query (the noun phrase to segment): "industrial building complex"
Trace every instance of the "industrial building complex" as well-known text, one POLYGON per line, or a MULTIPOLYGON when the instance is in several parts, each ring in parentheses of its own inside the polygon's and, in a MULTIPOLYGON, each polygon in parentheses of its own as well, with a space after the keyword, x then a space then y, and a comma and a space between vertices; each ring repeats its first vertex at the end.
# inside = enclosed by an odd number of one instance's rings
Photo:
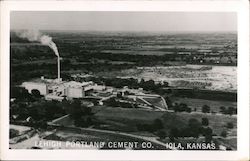
POLYGON ((136 89, 130 89, 126 86, 120 90, 116 88, 97 84, 91 81, 87 82, 63 81, 60 77, 60 59, 58 56, 58 79, 47 79, 42 76, 41 78, 32 80, 27 82, 23 82, 21 86, 25 88, 30 93, 37 92, 41 95, 47 100, 54 100, 61 101, 64 99, 72 99, 89 98, 93 98, 98 100, 99 105, 103 105, 103 101, 113 98, 119 104, 128 104, 132 107, 142 108, 149 109, 164 111, 168 109, 166 102, 162 96, 154 94, 146 94, 142 88, 136 89))

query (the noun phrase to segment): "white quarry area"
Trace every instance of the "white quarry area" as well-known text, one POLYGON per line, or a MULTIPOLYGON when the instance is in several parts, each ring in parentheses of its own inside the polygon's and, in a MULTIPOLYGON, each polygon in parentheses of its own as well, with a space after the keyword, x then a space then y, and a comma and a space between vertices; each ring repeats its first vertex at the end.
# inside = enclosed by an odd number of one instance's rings
POLYGON ((120 73, 122 73, 121 77, 125 77, 130 74, 133 78, 140 79, 149 80, 151 79, 158 82, 167 81, 171 87, 172 86, 186 88, 191 88, 195 87, 199 89, 219 90, 224 91, 237 91, 237 67, 231 66, 221 66, 199 65, 186 65, 184 66, 170 66, 148 67, 139 67, 136 69, 131 69, 125 70, 120 73))

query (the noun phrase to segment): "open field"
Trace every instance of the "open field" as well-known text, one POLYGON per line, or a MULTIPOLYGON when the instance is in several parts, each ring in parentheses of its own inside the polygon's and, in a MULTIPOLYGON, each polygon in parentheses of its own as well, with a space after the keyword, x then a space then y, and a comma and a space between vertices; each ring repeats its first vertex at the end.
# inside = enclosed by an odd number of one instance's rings
POLYGON ((132 109, 116 107, 113 108, 107 107, 99 110, 95 115, 96 118, 106 126, 101 125, 103 126, 99 127, 100 128, 117 131, 125 131, 130 132, 137 131, 137 129, 136 125, 139 123, 148 123, 148 124, 152 123, 155 119, 159 118, 165 114, 160 111, 155 111, 140 109, 132 109))
MULTIPOLYGON (((144 131, 138 129, 138 124, 146 124, 150 125, 157 119, 161 120, 163 124, 163 128, 162 130, 166 132, 166 138, 164 142, 169 142, 168 138, 170 129, 175 128, 180 130, 186 128, 190 119, 195 119, 201 122, 202 118, 207 118, 209 121, 209 126, 213 131, 213 135, 214 139, 219 140, 218 142, 227 147, 232 147, 230 148, 236 149, 235 143, 237 139, 237 118, 233 116, 225 115, 219 115, 199 113, 187 113, 183 112, 179 113, 169 112, 164 112, 150 111, 135 109, 131 109, 104 107, 98 106, 100 107, 94 107, 95 114, 95 118, 101 122, 101 125, 93 126, 92 128, 99 130, 109 131, 117 133, 123 132, 134 135, 139 136, 143 136, 152 138, 158 138, 155 132, 144 131), (223 131, 227 131, 227 135, 224 139, 220 136, 223 131), (227 128, 227 123, 232 123, 233 126, 232 129, 227 128)), ((204 141, 204 136, 197 139, 190 137, 185 138, 179 138, 178 141, 185 144, 189 142, 193 142, 200 143, 204 141)), ((62 119, 62 121, 56 123, 61 125, 61 123, 65 126, 70 126, 75 127, 71 124, 64 124, 62 119)), ((87 137, 89 141, 95 141, 99 139, 97 138, 90 139, 95 135, 91 135, 91 137, 87 137)), ((83 135, 83 136, 89 133, 88 131, 83 135)), ((66 118, 67 121, 70 118, 66 118)), ((66 122, 71 122, 70 120, 66 122)), ((112 135, 111 138, 112 141, 112 135)), ((67 138, 70 139, 70 137, 67 138)))
MULTIPOLYGON (((223 130, 227 130, 226 124, 230 122, 233 123, 233 128, 228 135, 233 136, 237 136, 237 119, 235 116, 223 115, 207 114, 194 112, 190 113, 182 112, 178 112, 176 113, 172 112, 152 111, 140 109, 135 109, 115 107, 105 107, 99 106, 94 108, 95 113, 94 117, 102 123, 98 128, 111 130, 116 131, 138 132, 137 125, 140 124, 148 124, 152 123, 155 119, 159 119, 163 121, 165 131, 168 132, 170 129, 175 127, 180 129, 185 128, 188 124, 189 119, 194 118, 201 122, 202 118, 206 117, 209 121, 209 126, 212 128, 215 135, 220 135, 223 130)), ((72 122, 68 116, 65 122, 65 118, 56 123, 61 124, 65 126, 72 126, 72 122)))
POLYGON ((220 108, 221 106, 228 107, 237 107, 237 102, 225 101, 217 101, 201 99, 185 98, 176 97, 172 97, 171 101, 172 100, 174 102, 180 103, 184 103, 186 104, 193 109, 196 108, 197 111, 201 111, 202 107, 202 106, 206 105, 210 105, 209 106, 211 110, 212 113, 212 111, 218 113, 220 112, 220 108))
POLYGON ((202 113, 187 113, 183 112, 179 113, 168 112, 150 111, 134 109, 115 108, 105 107, 107 108, 101 109, 95 114, 96 118, 108 126, 104 128, 117 131, 124 131, 137 132, 138 130, 136 127, 137 124, 148 124, 152 123, 156 119, 161 119, 164 125, 164 129, 167 133, 171 128, 177 127, 178 128, 186 128, 189 119, 194 118, 200 121, 204 117, 208 118, 209 122, 209 126, 213 129, 213 133, 216 135, 220 135, 223 130, 227 130, 226 125, 228 122, 232 122, 234 127, 230 132, 230 136, 237 136, 237 118, 233 116, 225 115, 204 114, 202 113))

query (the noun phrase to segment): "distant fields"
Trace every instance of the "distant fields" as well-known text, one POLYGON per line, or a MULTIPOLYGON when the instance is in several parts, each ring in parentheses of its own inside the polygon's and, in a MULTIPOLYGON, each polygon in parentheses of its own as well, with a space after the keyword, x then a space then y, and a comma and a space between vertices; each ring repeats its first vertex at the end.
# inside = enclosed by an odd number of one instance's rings
POLYGON ((211 110, 209 111, 218 113, 220 112, 220 108, 221 106, 228 107, 237 107, 237 102, 225 101, 217 101, 201 99, 187 98, 176 97, 172 97, 171 101, 172 100, 174 102, 180 103, 184 103, 186 104, 194 110, 196 108, 197 111, 201 111, 203 105, 207 105, 209 106, 211 110))

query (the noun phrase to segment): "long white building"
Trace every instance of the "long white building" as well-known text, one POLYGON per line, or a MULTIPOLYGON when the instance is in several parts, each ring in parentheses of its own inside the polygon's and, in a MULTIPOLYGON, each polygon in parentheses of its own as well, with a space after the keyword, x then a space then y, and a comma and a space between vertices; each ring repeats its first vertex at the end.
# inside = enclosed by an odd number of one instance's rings
POLYGON ((43 77, 40 78, 42 79, 35 79, 31 81, 25 82, 23 82, 21 86, 28 90, 29 93, 32 93, 33 90, 36 90, 40 92, 40 96, 41 95, 45 96, 45 99, 50 100, 61 100, 65 98, 65 97, 70 98, 81 98, 85 97, 86 93, 87 92, 94 89, 98 87, 98 85, 94 84, 92 81, 88 82, 82 82, 68 81, 70 82, 62 81, 63 80, 58 81, 58 79, 46 79, 43 77))

